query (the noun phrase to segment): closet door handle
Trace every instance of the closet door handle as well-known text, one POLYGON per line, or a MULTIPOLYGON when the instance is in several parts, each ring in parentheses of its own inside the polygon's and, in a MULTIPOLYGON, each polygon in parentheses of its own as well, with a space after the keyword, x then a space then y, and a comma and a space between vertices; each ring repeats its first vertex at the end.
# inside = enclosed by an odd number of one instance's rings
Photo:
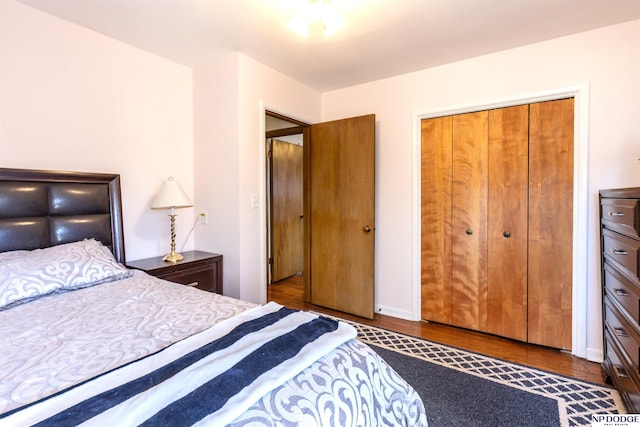
POLYGON ((619 249, 611 249, 611 252, 615 255, 627 255, 628 253, 629 252, 619 249))
POLYGON ((366 233, 369 233, 371 230, 370 226, 366 225, 363 227, 363 231, 366 233))
POLYGON ((622 212, 608 212, 608 215, 614 217, 621 217, 626 215, 622 212))

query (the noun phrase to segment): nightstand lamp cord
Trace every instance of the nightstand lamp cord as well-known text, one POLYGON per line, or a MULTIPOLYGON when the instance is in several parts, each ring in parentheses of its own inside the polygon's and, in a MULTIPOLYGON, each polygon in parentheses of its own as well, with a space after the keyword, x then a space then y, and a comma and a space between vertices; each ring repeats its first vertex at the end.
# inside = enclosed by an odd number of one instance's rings
POLYGON ((196 217, 192 227, 189 232, 183 244, 180 249, 180 252, 183 252, 185 246, 193 232, 197 224, 199 218, 205 214, 201 213, 197 216, 196 217))

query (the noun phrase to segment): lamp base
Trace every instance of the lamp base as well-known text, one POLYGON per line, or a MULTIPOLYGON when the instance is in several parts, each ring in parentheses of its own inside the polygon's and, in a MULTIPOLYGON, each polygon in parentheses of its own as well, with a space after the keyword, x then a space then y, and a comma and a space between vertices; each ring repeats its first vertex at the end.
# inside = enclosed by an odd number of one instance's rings
POLYGON ((184 259, 183 255, 180 254, 173 251, 171 253, 166 255, 163 257, 163 261, 175 263, 184 259))

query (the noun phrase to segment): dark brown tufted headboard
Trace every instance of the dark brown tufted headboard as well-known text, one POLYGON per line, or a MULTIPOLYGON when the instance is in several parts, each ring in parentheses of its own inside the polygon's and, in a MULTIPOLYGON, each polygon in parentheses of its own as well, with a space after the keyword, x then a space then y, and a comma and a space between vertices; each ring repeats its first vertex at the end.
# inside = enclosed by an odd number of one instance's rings
POLYGON ((111 249, 118 262, 124 263, 125 259, 120 182, 120 175, 57 171, 44 171, 0 168, 0 252, 13 250, 42 248, 89 238, 95 238, 111 249))

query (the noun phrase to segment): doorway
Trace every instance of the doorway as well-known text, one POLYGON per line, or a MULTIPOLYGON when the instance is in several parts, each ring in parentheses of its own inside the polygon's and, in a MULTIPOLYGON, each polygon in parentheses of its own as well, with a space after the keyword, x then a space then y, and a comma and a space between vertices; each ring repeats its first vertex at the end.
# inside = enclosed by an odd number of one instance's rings
MULTIPOLYGON (((374 306, 375 164, 375 114, 308 125, 265 110, 266 160, 265 187, 268 194, 266 203, 267 247, 268 254, 265 272, 268 276, 267 286, 288 277, 303 276, 303 298, 306 302, 373 319, 374 306), (302 187, 303 213, 296 207, 290 212, 287 226, 276 231, 277 203, 272 202, 277 194, 275 187, 277 179, 282 179, 285 194, 292 188, 291 181, 301 182, 299 176, 283 174, 284 180, 274 170, 274 147, 287 146, 288 142, 281 143, 285 137, 300 138, 301 133, 303 146, 302 187), (303 269, 298 267, 278 275, 275 257, 280 252, 278 234, 282 229, 295 229, 295 234, 300 234, 300 226, 302 230, 303 269)), ((284 205, 299 205, 286 199, 284 205)), ((280 152, 298 151, 286 149, 280 152)))
MULTIPOLYGON (((442 108, 416 113, 413 117, 414 134, 412 148, 412 181, 415 189, 420 189, 420 127, 422 119, 457 114, 521 104, 559 99, 574 96, 575 104, 574 146, 573 237, 572 320, 572 354, 594 361, 601 360, 603 352, 597 348, 589 348, 587 340, 589 332, 587 284, 590 266, 588 262, 588 246, 589 225, 588 216, 583 213, 589 211, 588 166, 589 93, 589 87, 584 85, 561 88, 519 96, 447 108, 442 108)), ((412 269, 412 320, 419 320, 421 308, 420 286, 421 282, 420 241, 421 232, 420 219, 421 198, 418 190, 413 191, 412 238, 412 257, 414 261, 412 269)))
POLYGON ((304 272, 303 257, 304 250, 303 223, 303 177, 302 173, 303 149, 303 133, 308 124, 270 111, 265 111, 265 137, 267 198, 267 286, 294 276, 302 276, 304 272))
POLYGON ((423 318, 532 343, 563 349, 571 349, 571 288, 572 270, 574 101, 572 97, 433 118, 422 120, 422 249, 422 306, 423 318))

